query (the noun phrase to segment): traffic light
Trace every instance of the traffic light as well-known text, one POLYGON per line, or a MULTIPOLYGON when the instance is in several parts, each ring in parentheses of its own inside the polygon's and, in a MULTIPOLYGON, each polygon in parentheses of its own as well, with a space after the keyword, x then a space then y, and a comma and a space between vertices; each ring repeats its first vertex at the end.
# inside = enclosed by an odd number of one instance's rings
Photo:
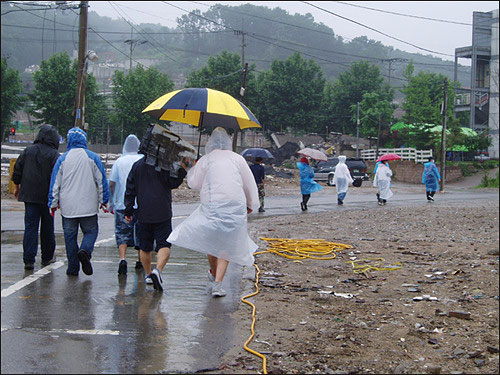
POLYGON ((11 135, 15 135, 16 131, 16 130, 14 127, 10 129, 11 135))

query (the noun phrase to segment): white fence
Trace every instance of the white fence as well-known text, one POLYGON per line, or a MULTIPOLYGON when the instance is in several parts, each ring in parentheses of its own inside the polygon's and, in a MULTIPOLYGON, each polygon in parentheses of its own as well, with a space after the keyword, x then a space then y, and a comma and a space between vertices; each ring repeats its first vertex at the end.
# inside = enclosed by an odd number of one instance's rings
MULTIPOLYGON (((394 153, 401 156, 402 160, 411 160, 416 162, 414 163, 422 163, 427 162, 429 157, 433 155, 432 150, 417 150, 413 148, 395 148, 391 149, 387 148, 379 148, 379 157, 384 154, 389 153, 394 153)), ((368 150, 361 150, 361 158, 364 160, 376 160, 376 149, 370 149, 368 150)))

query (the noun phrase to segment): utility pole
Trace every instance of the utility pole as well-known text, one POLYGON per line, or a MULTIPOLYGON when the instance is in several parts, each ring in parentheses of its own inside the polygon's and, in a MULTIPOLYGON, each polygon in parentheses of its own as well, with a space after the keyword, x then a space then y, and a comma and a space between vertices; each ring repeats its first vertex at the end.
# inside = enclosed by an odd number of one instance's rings
POLYGON ((391 75, 393 70, 392 67, 392 63, 395 62, 406 62, 409 60, 402 58, 391 58, 389 59, 383 59, 383 61, 388 61, 389 64, 388 69, 388 83, 390 86, 391 82, 391 75))
MULTIPOLYGON (((243 70, 242 85, 240 91, 240 97, 242 103, 245 91, 246 81, 246 77, 248 69, 248 63, 245 63, 244 49, 245 47, 245 31, 236 30, 234 31, 235 35, 242 35, 242 64, 243 70)), ((235 129, 233 136, 232 145, 233 151, 236 152, 237 150, 237 139, 239 131, 239 129, 235 129)), ((243 142, 243 132, 242 134, 242 144, 243 142)))
POLYGON ((131 30, 131 38, 127 40, 123 41, 125 42, 123 43, 130 44, 129 61, 129 74, 132 69, 132 54, 134 49, 137 44, 142 44, 147 43, 147 40, 135 39, 133 39, 133 27, 131 30))
POLYGON ((87 55, 87 33, 88 11, 88 1, 80 1, 79 33, 78 67, 77 80, 77 89, 73 114, 75 117, 75 127, 83 128, 84 124, 84 113, 85 99, 86 81, 85 66, 87 55))
POLYGON ((376 152, 376 159, 378 159, 379 153, 379 142, 380 138, 381 124, 382 115, 380 112, 379 116, 378 127, 377 139, 376 152))
POLYGON ((442 193, 444 192, 446 172, 446 135, 447 113, 447 97, 448 81, 445 77, 444 84, 443 100, 442 111, 443 120, 442 131, 442 153, 440 166, 441 184, 440 188, 442 193))
POLYGON ((359 119, 360 104, 361 103, 357 102, 357 112, 356 131, 356 158, 360 159, 359 158, 359 133, 360 117, 359 119))

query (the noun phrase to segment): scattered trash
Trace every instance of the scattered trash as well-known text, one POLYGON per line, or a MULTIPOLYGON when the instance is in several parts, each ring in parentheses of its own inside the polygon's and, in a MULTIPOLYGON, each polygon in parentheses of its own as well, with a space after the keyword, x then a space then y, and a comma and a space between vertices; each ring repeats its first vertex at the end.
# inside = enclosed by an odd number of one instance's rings
POLYGON ((449 311, 448 314, 448 316, 452 317, 456 317, 456 318, 469 320, 471 319, 471 315, 469 312, 459 311, 449 311))

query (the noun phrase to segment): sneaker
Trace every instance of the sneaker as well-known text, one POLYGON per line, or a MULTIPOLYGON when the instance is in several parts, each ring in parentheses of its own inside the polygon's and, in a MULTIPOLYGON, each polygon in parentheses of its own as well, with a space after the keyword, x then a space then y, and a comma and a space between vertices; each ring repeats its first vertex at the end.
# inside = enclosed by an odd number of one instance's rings
POLYGON ((265 212, 265 209, 264 208, 260 208, 259 207, 258 212, 265 212))
POLYGON ((378 202, 378 206, 379 204, 380 206, 384 204, 383 203, 380 199, 378 202))
POLYGON ((215 276, 210 272, 212 271, 208 270, 208 280, 213 283, 214 281, 215 283, 215 276))
POLYGON ((433 202, 434 201, 433 197, 429 196, 428 199, 428 200, 433 202))
POLYGON ((78 272, 74 273, 76 272, 71 272, 67 270, 66 273, 68 276, 78 276, 78 272))
POLYGON ((161 272, 156 268, 155 268, 150 275, 153 282, 153 288, 159 291, 163 291, 163 285, 162 287, 163 281, 161 276, 161 272))
POLYGON ((338 205, 343 205, 343 201, 340 199, 338 199, 338 205))
POLYGON ((154 283, 153 282, 150 275, 149 275, 145 277, 145 280, 146 284, 150 285, 154 283))
POLYGON ((90 257, 86 250, 80 250, 78 253, 78 258, 81 264, 83 272, 87 275, 92 275, 93 271, 92 266, 90 261, 90 257))
POLYGON ((141 261, 136 261, 135 268, 137 270, 143 269, 143 266, 141 261))
POLYGON ((302 201, 301 203, 301 207, 302 211, 305 211, 306 210, 305 205, 302 201))
POLYGON ((222 282, 214 282, 214 284, 212 288, 212 296, 215 297, 222 297, 226 295, 226 291, 222 288, 222 282))
POLYGON ((34 268, 34 263, 27 263, 24 265, 24 269, 27 270, 33 270, 34 268))
POLYGON ((40 264, 44 267, 48 265, 56 262, 56 255, 54 255, 52 259, 48 262, 43 262, 40 264))
POLYGON ((122 274, 126 275, 127 273, 127 261, 122 259, 119 264, 118 273, 118 274, 122 274))

